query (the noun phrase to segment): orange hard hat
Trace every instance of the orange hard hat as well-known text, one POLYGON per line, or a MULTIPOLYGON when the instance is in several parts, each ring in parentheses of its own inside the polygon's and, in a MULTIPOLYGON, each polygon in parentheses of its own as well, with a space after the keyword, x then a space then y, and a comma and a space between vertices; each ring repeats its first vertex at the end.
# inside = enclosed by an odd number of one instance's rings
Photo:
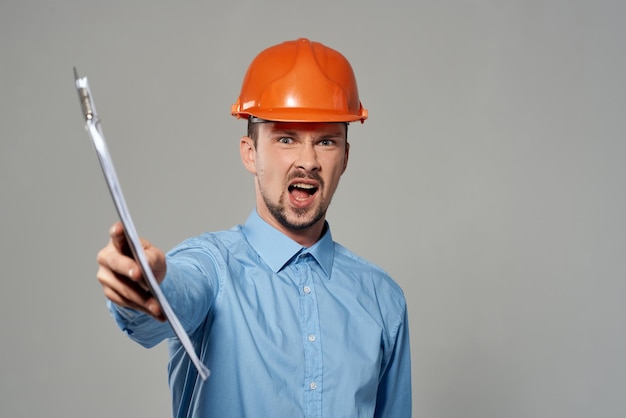
POLYGON ((238 118, 248 118, 252 117, 272 121, 299 122, 349 122, 367 119, 368 113, 359 100, 357 85, 351 65, 342 54, 320 43, 302 38, 294 41, 289 41, 267 48, 257 55, 250 65, 244 78, 240 95, 236 103, 232 105, 231 113, 238 118))

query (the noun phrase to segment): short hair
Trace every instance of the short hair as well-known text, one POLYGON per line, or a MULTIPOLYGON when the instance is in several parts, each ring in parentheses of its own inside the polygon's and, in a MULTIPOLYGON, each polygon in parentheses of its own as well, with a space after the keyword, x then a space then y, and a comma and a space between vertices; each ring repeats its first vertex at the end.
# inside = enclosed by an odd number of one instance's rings
POLYGON ((250 117, 249 119, 248 117, 247 128, 247 136, 253 140, 253 144, 255 148, 256 148, 258 136, 258 123, 253 122, 250 117))

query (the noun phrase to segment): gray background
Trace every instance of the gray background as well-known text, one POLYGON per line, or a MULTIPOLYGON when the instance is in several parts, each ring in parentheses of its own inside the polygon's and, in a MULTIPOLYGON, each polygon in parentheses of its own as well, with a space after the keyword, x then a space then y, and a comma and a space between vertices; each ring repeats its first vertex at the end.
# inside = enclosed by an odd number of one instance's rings
POLYGON ((190 235, 243 222, 253 206, 252 180, 239 161, 238 142, 246 126, 229 115, 247 65, 259 50, 284 40, 305 36, 343 51, 356 69, 362 100, 372 119, 351 128, 352 157, 329 214, 335 239, 389 271, 404 288, 409 303, 413 352, 414 413, 415 417, 626 417, 626 220, 626 120, 626 7, 623 1, 462 0, 397 2, 351 1, 129 1, 1 1, 0 6, 0 254, 3 277, 0 283, 0 417, 170 417, 165 346, 148 351, 127 340, 110 321, 96 276, 95 252, 107 242, 107 228, 116 218, 97 160, 83 126, 73 85, 72 66, 88 76, 122 184, 139 231, 165 250, 190 235))

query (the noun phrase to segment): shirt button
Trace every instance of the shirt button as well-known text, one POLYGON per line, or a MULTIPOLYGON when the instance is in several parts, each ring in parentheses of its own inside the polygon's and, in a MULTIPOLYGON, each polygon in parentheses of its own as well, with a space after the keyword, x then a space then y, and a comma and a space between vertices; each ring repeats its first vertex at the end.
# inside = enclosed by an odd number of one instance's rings
POLYGON ((311 382, 309 386, 311 390, 316 390, 317 388, 317 383, 315 382, 311 382))
POLYGON ((310 334, 308 335, 308 339, 310 342, 314 342, 316 339, 315 335, 314 334, 310 334))
POLYGON ((303 290, 305 294, 310 294, 311 290, 309 286, 305 286, 304 285, 303 290))

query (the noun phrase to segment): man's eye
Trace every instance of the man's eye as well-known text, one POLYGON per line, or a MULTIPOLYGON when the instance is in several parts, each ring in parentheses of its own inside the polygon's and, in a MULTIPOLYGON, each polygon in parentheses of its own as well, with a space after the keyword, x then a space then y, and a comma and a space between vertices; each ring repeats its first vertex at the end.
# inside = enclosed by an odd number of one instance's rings
POLYGON ((284 144, 289 144, 293 142, 291 138, 287 137, 282 137, 278 139, 278 142, 284 144))
POLYGON ((330 139, 320 140, 320 145, 325 146, 331 146, 335 144, 335 141, 330 139))

